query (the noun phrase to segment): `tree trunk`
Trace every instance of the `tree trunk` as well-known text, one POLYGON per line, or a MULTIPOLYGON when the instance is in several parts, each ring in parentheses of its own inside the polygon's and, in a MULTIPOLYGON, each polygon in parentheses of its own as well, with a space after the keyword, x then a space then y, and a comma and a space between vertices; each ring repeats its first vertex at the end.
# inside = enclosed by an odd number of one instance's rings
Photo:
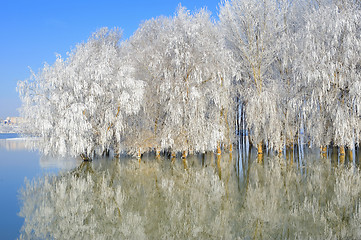
POLYGON ((156 154, 156 159, 159 159, 160 157, 160 150, 158 149, 155 150, 156 154))
POLYGON ((172 164, 174 164, 176 159, 176 155, 175 152, 172 151, 171 154, 171 160, 172 164))
POLYGON ((80 156, 84 162, 87 162, 92 161, 91 158, 86 155, 87 154, 81 153, 80 156))
POLYGON ((182 156, 183 163, 184 165, 184 169, 187 170, 188 169, 187 158, 186 160, 187 156, 187 151, 183 151, 182 156))
POLYGON ((289 149, 289 161, 291 166, 293 165, 294 159, 293 153, 294 154, 293 144, 292 144, 289 149))
POLYGON ((217 167, 220 180, 222 178, 221 167, 221 162, 220 164, 221 160, 221 155, 217 155, 217 167))
POLYGON ((339 154, 340 160, 340 164, 344 164, 345 160, 345 150, 344 146, 341 145, 339 148, 339 154))
POLYGON ((352 163, 353 163, 353 150, 351 149, 349 149, 349 162, 352 163))
POLYGON ((138 149, 138 153, 137 158, 140 166, 141 162, 141 151, 142 150, 138 149))
POLYGON ((229 154, 230 158, 230 162, 232 162, 233 158, 233 144, 230 144, 229 148, 229 152, 230 156, 229 154))
POLYGON ((258 159, 257 157, 258 163, 262 163, 263 161, 263 145, 262 140, 259 144, 258 142, 257 150, 258 154, 258 159))
POLYGON ((278 157, 282 158, 281 157, 283 156, 283 149, 281 148, 279 148, 278 153, 278 157))
POLYGON ((321 149, 321 157, 325 159, 327 158, 327 146, 322 146, 321 149))
POLYGON ((220 155, 221 155, 221 147, 219 142, 217 145, 217 156, 220 155))

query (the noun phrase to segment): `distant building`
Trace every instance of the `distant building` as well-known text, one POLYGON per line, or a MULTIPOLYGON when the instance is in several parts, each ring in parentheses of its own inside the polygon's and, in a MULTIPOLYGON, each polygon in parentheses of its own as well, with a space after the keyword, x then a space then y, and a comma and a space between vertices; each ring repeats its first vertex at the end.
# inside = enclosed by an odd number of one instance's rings
POLYGON ((24 122, 24 119, 20 117, 8 117, 4 120, 4 124, 11 125, 18 125, 24 122))

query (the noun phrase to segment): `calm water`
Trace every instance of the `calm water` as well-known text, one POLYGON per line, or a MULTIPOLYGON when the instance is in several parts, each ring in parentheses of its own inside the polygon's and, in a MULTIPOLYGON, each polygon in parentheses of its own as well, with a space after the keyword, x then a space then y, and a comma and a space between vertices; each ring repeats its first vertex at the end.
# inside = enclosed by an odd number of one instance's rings
POLYGON ((361 154, 354 153, 353 158, 346 157, 345 162, 341 163, 334 149, 329 149, 328 159, 310 158, 299 158, 297 153, 290 156, 290 152, 286 152, 282 158, 266 156, 263 164, 257 164, 255 151, 234 151, 232 155, 225 153, 218 157, 212 153, 196 156, 189 156, 185 165, 178 155, 174 162, 167 156, 162 156, 157 160, 153 154, 143 155, 141 163, 130 157, 119 160, 99 159, 87 164, 77 159, 56 159, 40 157, 38 153, 26 150, 24 140, 15 140, 0 136, 0 169, 0 185, 2 192, 1 198, 0 239, 148 239, 327 239, 361 239, 361 207, 361 175, 356 166, 361 154))
POLYGON ((18 138, 20 137, 19 134, 15 133, 0 133, 0 139, 9 139, 18 138))
MULTIPOLYGON (((0 187, 1 191, 0 204, 0 239, 15 239, 19 237, 19 232, 24 221, 25 220, 17 215, 20 211, 19 191, 24 185, 24 178, 32 179, 45 175, 43 174, 57 173, 65 165, 60 165, 56 162, 52 162, 41 159, 37 151, 33 151, 27 150, 25 140, 19 139, 18 134, 11 133, 9 134, 4 134, 0 133, 0 187)), ((77 162, 72 165, 75 166, 77 162)))

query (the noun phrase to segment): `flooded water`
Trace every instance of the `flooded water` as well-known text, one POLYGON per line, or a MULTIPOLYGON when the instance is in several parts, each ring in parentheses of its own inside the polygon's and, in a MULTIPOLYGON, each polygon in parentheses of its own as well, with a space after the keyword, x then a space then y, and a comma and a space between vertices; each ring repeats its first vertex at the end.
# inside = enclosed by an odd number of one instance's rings
POLYGON ((327 153, 328 158, 320 158, 320 152, 304 152, 308 157, 300 158, 298 149, 293 149, 292 156, 288 150, 280 157, 265 154, 263 163, 257 163, 257 155, 255 150, 247 151, 241 149, 230 154, 226 152, 219 156, 212 153, 189 156, 185 165, 180 156, 173 160, 168 154, 157 158, 152 154, 144 155, 140 163, 135 158, 125 157, 118 159, 97 159, 92 162, 83 162, 78 159, 62 159, 42 158, 36 153, 22 149, 6 148, 2 142, 0 146, 2 203, 1 232, 2 239, 107 239, 317 239, 361 239, 361 208, 361 174, 358 169, 358 159, 361 154, 354 150, 352 157, 341 159, 335 153, 336 149, 329 149, 327 153))
MULTIPOLYGON (((31 151, 26 146, 26 142, 24 139, 20 139, 17 134, 0 134, 0 188, 1 192, 0 203, 0 239, 9 240, 17 239, 20 234, 20 230, 24 222, 24 218, 18 216, 21 204, 19 197, 19 191, 24 185, 24 178, 30 179, 39 178, 47 174, 55 174, 64 167, 57 163, 57 165, 41 158, 37 151, 31 151)), ((78 166, 79 163, 74 162, 73 167, 78 166)))

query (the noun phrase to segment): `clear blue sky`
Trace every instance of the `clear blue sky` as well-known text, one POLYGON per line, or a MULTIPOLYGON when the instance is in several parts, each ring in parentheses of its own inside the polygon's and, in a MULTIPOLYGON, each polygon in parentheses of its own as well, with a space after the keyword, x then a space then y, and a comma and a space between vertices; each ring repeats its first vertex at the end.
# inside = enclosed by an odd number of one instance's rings
POLYGON ((144 0, 115 1, 105 0, 100 1, 84 0, 80 1, 72 0, 48 0, 44 1, 34 0, 2 0, 0 6, 0 120, 10 116, 18 116, 17 108, 21 105, 16 88, 17 81, 29 78, 30 74, 29 67, 36 72, 42 67, 45 62, 52 64, 55 60, 55 54, 59 53, 63 56, 78 43, 86 41, 91 33, 102 27, 119 27, 123 30, 124 38, 129 38, 138 27, 142 21, 159 16, 172 16, 180 3, 192 11, 204 7, 211 11, 216 18, 220 0, 144 0))

